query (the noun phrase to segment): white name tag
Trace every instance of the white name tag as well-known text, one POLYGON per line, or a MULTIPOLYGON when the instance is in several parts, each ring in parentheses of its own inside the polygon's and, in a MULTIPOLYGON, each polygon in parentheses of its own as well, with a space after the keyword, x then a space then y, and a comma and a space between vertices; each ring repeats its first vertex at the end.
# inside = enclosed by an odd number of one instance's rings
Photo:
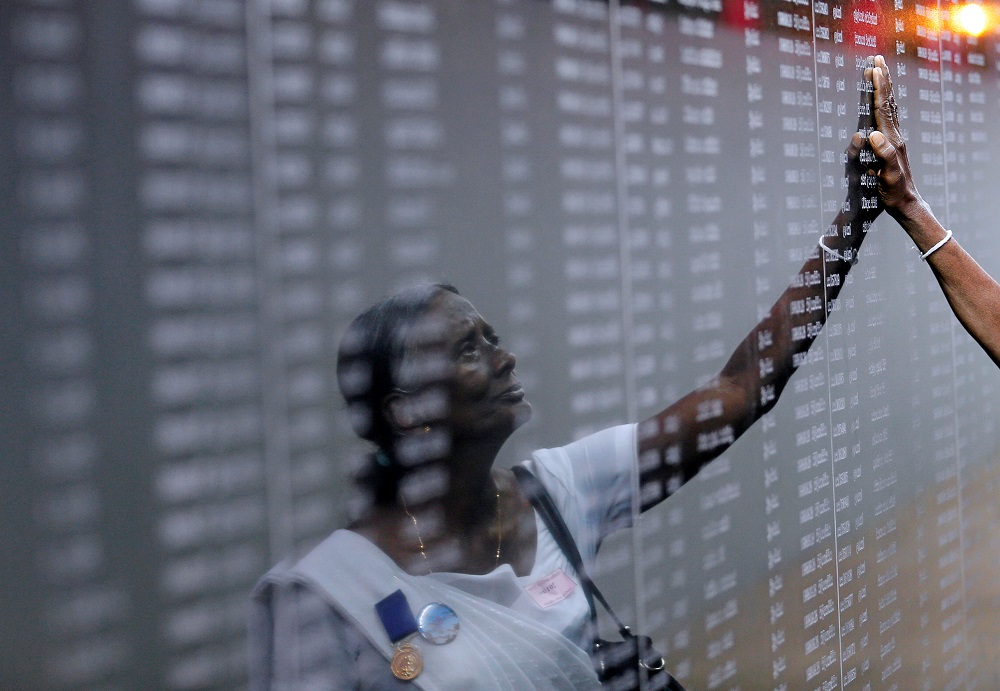
POLYGON ((576 589, 577 584, 559 568, 552 573, 525 587, 525 591, 529 594, 539 607, 544 609, 554 605, 568 597, 576 589))

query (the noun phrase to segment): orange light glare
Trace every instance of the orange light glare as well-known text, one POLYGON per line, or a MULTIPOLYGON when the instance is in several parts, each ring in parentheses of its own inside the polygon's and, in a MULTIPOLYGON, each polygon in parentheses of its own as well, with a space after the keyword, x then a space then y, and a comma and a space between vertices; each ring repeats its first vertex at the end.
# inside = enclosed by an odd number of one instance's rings
POLYGON ((941 12, 936 8, 927 8, 926 13, 926 20, 928 28, 937 31, 941 29, 941 12))
POLYGON ((952 22, 954 31, 968 35, 975 36, 980 36, 987 29, 988 19, 986 13, 981 5, 969 3, 952 12, 952 22))

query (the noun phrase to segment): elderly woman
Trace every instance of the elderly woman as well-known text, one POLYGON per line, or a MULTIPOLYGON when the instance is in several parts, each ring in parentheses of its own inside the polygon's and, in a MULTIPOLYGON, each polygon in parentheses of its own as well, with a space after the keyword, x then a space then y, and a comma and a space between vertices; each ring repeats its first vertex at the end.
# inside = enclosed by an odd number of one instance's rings
MULTIPOLYGON (((251 684, 256 688, 389 689, 412 685, 445 689, 594 689, 600 685, 588 653, 592 648, 591 615, 579 577, 511 470, 493 467, 500 448, 532 412, 516 371, 516 361, 487 320, 450 285, 411 288, 374 306, 355 320, 339 348, 338 377, 355 431, 374 446, 359 482, 363 499, 352 525, 336 532, 299 562, 278 565, 257 586, 251 641, 251 684)), ((559 448, 538 450, 522 464, 547 488, 588 566, 592 564, 604 536, 633 522, 634 506, 644 510, 663 500, 739 438, 777 399, 826 319, 825 311, 793 310, 792 303, 812 298, 822 304, 838 295, 876 211, 854 199, 833 223, 837 233, 827 235, 765 317, 746 336, 714 379, 642 422, 604 430, 559 448)), ((848 148, 849 194, 858 195, 863 136, 857 133, 848 148)))
POLYGON ((877 119, 877 130, 871 133, 869 141, 878 161, 878 192, 885 209, 905 230, 931 268, 956 316, 969 333, 1000 367, 1000 286, 959 244, 937 219, 917 190, 910 168, 905 144, 900 133, 900 126, 889 73, 882 55, 874 59, 878 68, 874 79, 877 119))

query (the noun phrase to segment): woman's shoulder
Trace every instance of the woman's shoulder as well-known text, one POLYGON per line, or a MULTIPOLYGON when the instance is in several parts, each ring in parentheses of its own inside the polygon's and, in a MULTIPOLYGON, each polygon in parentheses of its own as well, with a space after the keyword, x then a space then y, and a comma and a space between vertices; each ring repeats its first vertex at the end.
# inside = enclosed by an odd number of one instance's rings
POLYGON ((254 598, 264 597, 268 588, 290 588, 303 583, 303 575, 321 565, 328 569, 332 567, 347 568, 363 560, 384 559, 388 556, 363 533, 353 529, 344 528, 336 530, 318 543, 297 554, 290 555, 275 564, 259 578, 252 592, 254 598))
POLYGON ((533 452, 530 458, 522 464, 533 472, 552 492, 552 484, 560 485, 567 491, 574 491, 579 482, 587 483, 593 477, 600 477, 608 474, 615 475, 628 471, 632 466, 637 456, 636 424, 630 423, 601 429, 587 434, 563 446, 539 449, 533 452))

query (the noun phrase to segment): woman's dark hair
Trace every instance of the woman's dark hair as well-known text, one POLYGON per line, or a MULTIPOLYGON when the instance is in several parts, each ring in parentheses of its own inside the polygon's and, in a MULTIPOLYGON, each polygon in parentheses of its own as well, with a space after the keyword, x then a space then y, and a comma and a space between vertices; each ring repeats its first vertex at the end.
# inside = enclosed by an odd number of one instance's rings
POLYGON ((383 403, 388 395, 395 391, 408 389, 400 379, 412 328, 428 308, 432 300, 443 292, 459 294, 455 287, 447 284, 432 284, 409 288, 379 302, 354 319, 340 342, 336 368, 338 384, 346 403, 351 424, 355 432, 378 447, 354 479, 376 505, 384 505, 394 503, 404 470, 394 459, 394 429, 384 415, 383 403))
POLYGON ((408 288, 379 302, 354 319, 340 342, 336 369, 339 388, 347 404, 352 427, 359 436, 374 443, 384 452, 392 452, 393 429, 383 413, 382 406, 386 397, 394 391, 407 389, 399 380, 400 369, 407 350, 407 336, 415 322, 425 313, 433 299, 444 291, 459 295, 456 287, 446 284, 432 284, 408 288))

